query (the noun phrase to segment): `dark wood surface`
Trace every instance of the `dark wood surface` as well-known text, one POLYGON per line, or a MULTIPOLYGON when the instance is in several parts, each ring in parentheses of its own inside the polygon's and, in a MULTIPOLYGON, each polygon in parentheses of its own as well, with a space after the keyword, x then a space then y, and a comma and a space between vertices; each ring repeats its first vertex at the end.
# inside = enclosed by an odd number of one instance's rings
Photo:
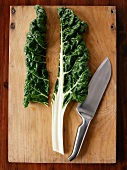
POLYGON ((127 75, 126 77, 127 69, 127 19, 126 15, 127 9, 127 4, 126 0, 73 0, 72 2, 68 0, 28 0, 0 0, 0 170, 60 170, 77 170, 75 169, 82 170, 127 170, 127 75), (117 160, 116 164, 39 164, 17 163, 9 163, 7 159, 8 149, 8 69, 9 47, 9 11, 11 5, 36 5, 34 4, 47 5, 115 5, 117 10, 117 160))

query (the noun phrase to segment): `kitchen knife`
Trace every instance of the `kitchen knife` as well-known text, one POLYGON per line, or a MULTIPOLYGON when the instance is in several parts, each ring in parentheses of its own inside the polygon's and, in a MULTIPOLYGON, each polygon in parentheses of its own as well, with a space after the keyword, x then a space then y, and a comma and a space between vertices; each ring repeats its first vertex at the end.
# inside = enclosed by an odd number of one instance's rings
POLYGON ((78 113, 81 117, 82 119, 82 123, 78 128, 76 136, 74 145, 73 150, 71 154, 68 159, 71 161, 78 156, 79 153, 85 137, 89 126, 91 121, 95 114, 102 97, 109 82, 111 75, 111 66, 110 62, 108 58, 106 58, 101 64, 96 71, 89 84, 88 93, 88 95, 85 101, 82 103, 81 104, 79 103, 76 109, 78 113))

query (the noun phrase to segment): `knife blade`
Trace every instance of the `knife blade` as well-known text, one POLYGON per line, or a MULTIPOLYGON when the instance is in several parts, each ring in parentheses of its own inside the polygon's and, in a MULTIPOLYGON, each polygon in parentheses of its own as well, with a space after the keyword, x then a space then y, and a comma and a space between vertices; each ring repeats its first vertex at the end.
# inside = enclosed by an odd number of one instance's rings
POLYGON ((82 119, 82 123, 78 128, 74 144, 73 150, 71 154, 68 158, 69 161, 71 161, 77 157, 79 153, 81 148, 89 126, 91 121, 93 118, 95 114, 100 102, 108 84, 111 76, 111 64, 109 59, 107 57, 101 64, 96 71, 93 76, 89 84, 88 93, 88 95, 86 99, 83 103, 79 103, 76 109, 78 113, 81 117, 82 119))

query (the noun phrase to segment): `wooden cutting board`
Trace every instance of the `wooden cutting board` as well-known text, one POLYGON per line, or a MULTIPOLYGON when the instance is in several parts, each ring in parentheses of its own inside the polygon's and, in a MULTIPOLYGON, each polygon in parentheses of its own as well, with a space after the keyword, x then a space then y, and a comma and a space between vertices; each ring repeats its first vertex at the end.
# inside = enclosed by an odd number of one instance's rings
MULTIPOLYGON (((69 104, 64 115, 64 143, 65 155, 58 154, 52 150, 51 133, 51 121, 52 117, 51 112, 51 106, 49 107, 37 103, 33 104, 29 104, 28 108, 25 109, 23 105, 24 85, 26 74, 24 48, 26 40, 26 34, 29 30, 29 24, 36 16, 35 11, 33 6, 14 6, 14 8, 10 7, 10 24, 9 59, 9 79, 8 126, 8 158, 9 162, 22 162, 45 163, 69 163, 68 158, 72 151, 77 128, 80 124, 81 120, 76 111, 77 102, 74 101, 69 104)), ((76 15, 81 19, 88 22, 89 28, 87 32, 84 36, 85 41, 90 52, 90 60, 89 64, 92 76, 105 57, 109 57, 112 67, 112 75, 111 80, 104 95, 94 118, 92 121, 86 136, 83 146, 79 155, 72 163, 116 163, 116 10, 114 6, 68 6, 68 8, 73 9, 76 15)), ((58 62, 60 47, 60 31, 59 20, 56 6, 44 6, 48 17, 47 30, 47 67, 50 74, 51 93, 53 90, 54 82, 56 81, 58 62)))

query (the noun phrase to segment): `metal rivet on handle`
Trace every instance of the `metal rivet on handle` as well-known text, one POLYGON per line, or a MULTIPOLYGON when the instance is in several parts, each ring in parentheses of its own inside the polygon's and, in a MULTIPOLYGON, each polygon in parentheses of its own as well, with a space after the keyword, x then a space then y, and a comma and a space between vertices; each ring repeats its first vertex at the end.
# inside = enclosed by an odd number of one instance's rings
POLYGON ((16 11, 14 7, 11 8, 11 13, 14 14, 15 14, 16 11))
POLYGON ((13 29, 15 28, 15 23, 12 22, 10 26, 12 30, 13 29))

